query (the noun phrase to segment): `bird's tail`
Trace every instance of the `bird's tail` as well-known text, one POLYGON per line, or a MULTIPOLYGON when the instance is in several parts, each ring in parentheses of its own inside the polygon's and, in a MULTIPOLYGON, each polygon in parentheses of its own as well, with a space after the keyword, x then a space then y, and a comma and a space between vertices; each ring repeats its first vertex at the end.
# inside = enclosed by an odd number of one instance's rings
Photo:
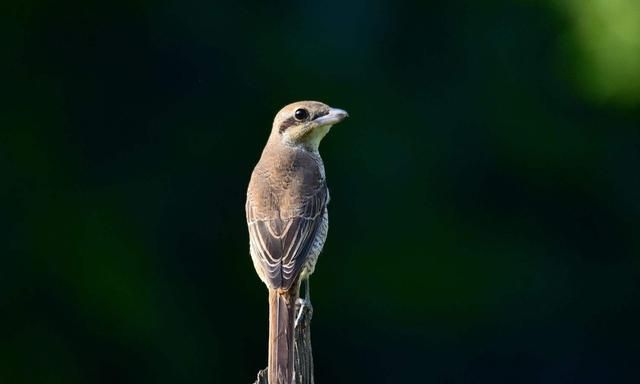
POLYGON ((295 284, 289 291, 281 291, 269 289, 269 339, 268 372, 269 384, 291 384, 293 379, 294 359, 294 334, 295 306, 298 295, 298 291, 295 284))

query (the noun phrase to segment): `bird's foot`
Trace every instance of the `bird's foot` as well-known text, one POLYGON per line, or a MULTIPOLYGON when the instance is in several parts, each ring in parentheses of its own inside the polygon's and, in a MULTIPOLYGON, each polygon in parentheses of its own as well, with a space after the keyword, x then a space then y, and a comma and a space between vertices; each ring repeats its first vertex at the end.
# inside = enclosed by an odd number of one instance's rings
POLYGON ((295 321, 295 327, 297 328, 299 324, 305 324, 305 319, 309 318, 310 319, 313 313, 313 308, 310 300, 306 299, 299 298, 296 302, 296 307, 297 315, 295 321))

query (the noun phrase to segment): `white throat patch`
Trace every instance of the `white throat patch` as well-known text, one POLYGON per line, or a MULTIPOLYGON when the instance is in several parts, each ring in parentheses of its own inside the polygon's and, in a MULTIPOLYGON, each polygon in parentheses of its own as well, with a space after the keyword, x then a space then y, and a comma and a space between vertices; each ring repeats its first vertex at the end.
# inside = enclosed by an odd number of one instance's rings
POLYGON ((317 151, 319 147, 320 142, 326 135, 329 131, 332 125, 326 125, 324 126, 316 127, 308 134, 305 141, 309 146, 309 147, 315 151, 317 151))

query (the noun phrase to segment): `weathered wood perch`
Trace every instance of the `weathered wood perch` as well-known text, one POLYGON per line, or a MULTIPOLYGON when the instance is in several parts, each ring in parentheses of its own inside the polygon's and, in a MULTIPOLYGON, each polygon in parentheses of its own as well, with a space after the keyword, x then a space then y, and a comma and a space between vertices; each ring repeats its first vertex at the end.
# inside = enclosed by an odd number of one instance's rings
MULTIPOLYGON (((296 303, 296 309, 297 315, 294 326, 294 379, 292 384, 314 384, 313 371, 313 362, 310 331, 310 323, 312 318, 313 310, 309 297, 306 299, 299 299, 296 303)), ((266 368, 258 372, 257 379, 253 384, 268 384, 268 374, 266 368)))

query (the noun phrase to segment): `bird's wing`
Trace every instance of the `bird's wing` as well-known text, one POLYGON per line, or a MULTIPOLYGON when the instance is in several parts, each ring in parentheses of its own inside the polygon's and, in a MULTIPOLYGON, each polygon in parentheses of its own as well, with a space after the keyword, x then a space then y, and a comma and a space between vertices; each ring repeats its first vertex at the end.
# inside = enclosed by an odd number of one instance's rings
POLYGON ((298 277, 317 236, 324 217, 325 210, 328 202, 328 192, 325 181, 321 180, 318 184, 309 188, 284 209, 280 200, 271 195, 269 188, 258 189, 248 194, 246 206, 247 221, 250 235, 250 243, 255 266, 260 269, 258 273, 269 287, 275 289, 289 289, 298 277))

